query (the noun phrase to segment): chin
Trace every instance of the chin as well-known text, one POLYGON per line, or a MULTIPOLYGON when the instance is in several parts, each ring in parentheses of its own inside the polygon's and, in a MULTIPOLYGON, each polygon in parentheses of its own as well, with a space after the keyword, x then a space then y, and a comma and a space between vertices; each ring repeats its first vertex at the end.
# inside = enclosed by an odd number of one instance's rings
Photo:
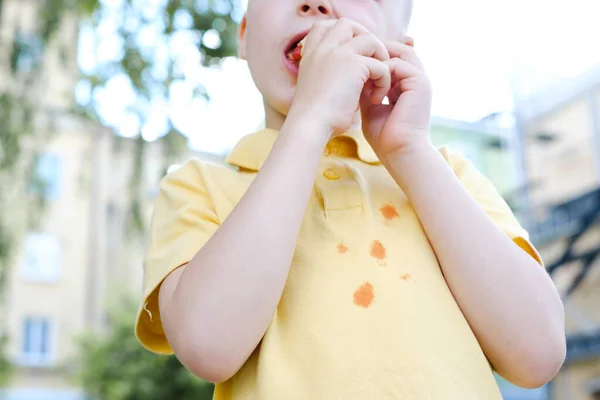
POLYGON ((273 109, 276 112, 284 116, 287 116, 292 105, 294 97, 293 89, 291 89, 285 93, 278 93, 274 96, 270 96, 265 99, 269 107, 273 109))

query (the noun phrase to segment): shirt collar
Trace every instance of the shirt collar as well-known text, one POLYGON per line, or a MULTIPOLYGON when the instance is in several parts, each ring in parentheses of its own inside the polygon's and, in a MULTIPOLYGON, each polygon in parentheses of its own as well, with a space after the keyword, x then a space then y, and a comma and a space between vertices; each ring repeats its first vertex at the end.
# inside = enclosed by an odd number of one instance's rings
MULTIPOLYGON (((227 162, 235 166, 254 171, 258 171, 266 159, 277 137, 278 131, 271 129, 264 129, 243 137, 235 146, 227 158, 227 162)), ((325 155, 336 155, 344 157, 356 158, 368 164, 378 164, 380 162, 372 148, 366 140, 361 131, 357 129, 348 132, 331 140, 328 144, 325 150, 325 155)))

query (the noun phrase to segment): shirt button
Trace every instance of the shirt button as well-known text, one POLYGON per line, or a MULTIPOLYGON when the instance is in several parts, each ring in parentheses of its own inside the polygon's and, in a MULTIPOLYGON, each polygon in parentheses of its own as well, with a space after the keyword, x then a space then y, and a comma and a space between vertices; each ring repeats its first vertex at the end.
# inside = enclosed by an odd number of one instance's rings
POLYGON ((326 169, 323 173, 324 177, 330 180, 336 180, 340 177, 338 173, 331 169, 326 169))

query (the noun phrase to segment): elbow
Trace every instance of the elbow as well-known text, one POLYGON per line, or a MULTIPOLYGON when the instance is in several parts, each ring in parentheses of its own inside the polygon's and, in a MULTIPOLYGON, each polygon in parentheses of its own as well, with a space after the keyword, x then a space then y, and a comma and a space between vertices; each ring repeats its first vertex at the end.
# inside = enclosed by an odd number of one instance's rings
POLYGON ((553 379, 562 367, 566 357, 566 340, 556 342, 553 346, 539 346, 543 348, 526 350, 520 353, 517 360, 513 360, 513 365, 508 367, 505 374, 498 372, 502 375, 509 381, 517 386, 527 389, 536 389, 545 385, 553 379))
POLYGON ((511 357, 505 360, 504 369, 507 373, 504 377, 515 385, 528 389, 540 388, 550 382, 555 377, 562 367, 565 361, 567 352, 566 339, 564 324, 564 311, 559 300, 559 311, 547 326, 516 345, 511 357))
POLYGON ((232 378, 242 366, 226 352, 219 353, 205 348, 196 348, 194 349, 188 348, 186 349, 175 350, 175 353, 182 364, 195 376, 205 381, 215 383, 222 383, 232 378))
POLYGON ((215 383, 225 382, 234 376, 246 360, 242 360, 239 349, 232 348, 226 341, 219 340, 215 340, 217 335, 208 335, 204 332, 187 324, 182 324, 172 337, 171 346, 175 354, 184 367, 197 377, 205 381, 215 383))
POLYGON ((175 307, 180 312, 169 312, 165 310, 161 313, 163 329, 168 342, 180 363, 195 376, 207 382, 220 383, 229 380, 242 367, 244 360, 240 356, 241 352, 228 346, 228 342, 217 334, 213 334, 198 326, 196 319, 187 318, 181 307, 175 307))
POLYGON ((221 362, 212 363, 206 361, 191 360, 186 363, 182 362, 191 373, 202 380, 216 384, 224 382, 232 378, 238 370, 228 366, 221 362))

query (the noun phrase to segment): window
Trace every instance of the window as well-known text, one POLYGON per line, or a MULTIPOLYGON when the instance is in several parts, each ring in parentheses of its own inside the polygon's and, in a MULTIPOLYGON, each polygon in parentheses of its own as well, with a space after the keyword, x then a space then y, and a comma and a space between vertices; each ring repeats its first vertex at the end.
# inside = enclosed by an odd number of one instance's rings
POLYGON ((42 318, 28 317, 23 321, 22 343, 20 363, 26 366, 47 366, 51 364, 53 356, 52 345, 52 326, 48 319, 42 318))
POLYGON ((11 68, 13 72, 18 72, 31 73, 39 68, 43 55, 43 43, 42 38, 36 35, 26 34, 19 32, 15 36, 11 56, 11 68))
POLYGON ((56 154, 46 153, 39 156, 36 162, 36 166, 32 184, 32 191, 36 194, 44 197, 48 199, 55 199, 60 195, 61 185, 61 177, 62 169, 60 156, 56 154))
POLYGON ((24 248, 25 252, 24 257, 24 262, 22 268, 22 274, 24 278, 30 281, 41 282, 55 282, 60 278, 61 268, 61 252, 59 239, 54 235, 43 233, 31 233, 26 236, 24 248))

